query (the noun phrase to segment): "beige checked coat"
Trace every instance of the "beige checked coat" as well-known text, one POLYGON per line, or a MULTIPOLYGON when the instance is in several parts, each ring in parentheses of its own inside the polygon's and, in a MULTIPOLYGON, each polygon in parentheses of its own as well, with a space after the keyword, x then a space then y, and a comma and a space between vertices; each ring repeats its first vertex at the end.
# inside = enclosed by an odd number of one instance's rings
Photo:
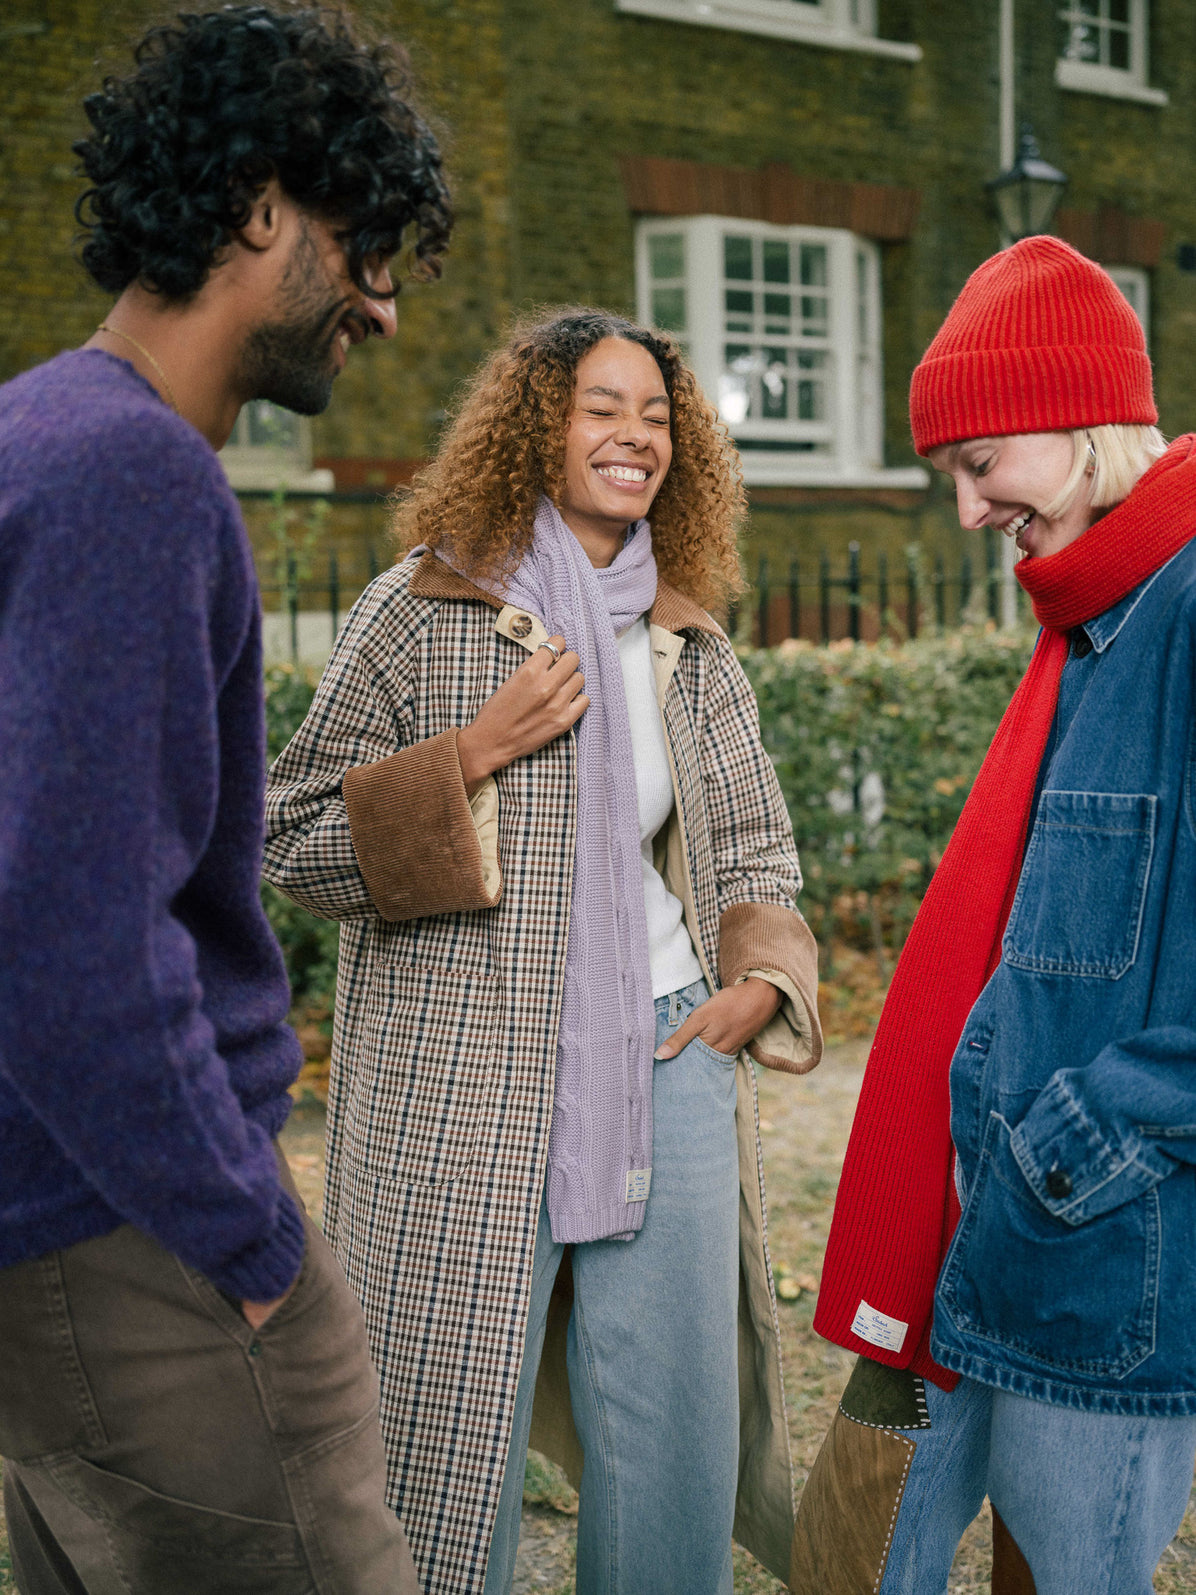
MULTIPOLYGON (((326 1229, 362 1302, 380 1376, 392 1500, 403 1519, 426 1595, 480 1592, 509 1440, 530 1288, 530 1265, 545 1174, 574 857, 575 749, 572 733, 505 768, 468 799, 454 748, 458 729, 547 634, 538 617, 494 600, 428 553, 385 572, 361 598, 343 633, 304 724, 272 770, 268 802, 267 878, 310 911, 343 921, 329 1103, 326 1229)), ((662 582, 649 621, 657 687, 673 769, 676 811, 658 842, 658 865, 678 898, 711 989, 758 971, 782 988, 782 1008, 750 1049, 763 1064, 803 1073, 820 1054, 814 941, 793 904, 799 877, 791 830, 772 768, 760 745, 754 696, 726 638, 705 612, 662 582)), ((792 1530, 792 1493, 753 1070, 741 1056, 738 1101, 741 1179, 740 1468, 735 1537, 784 1579, 792 1530)), ((581 1457, 569 1412, 563 1334, 568 1315, 566 1268, 551 1312, 531 1441, 578 1475, 581 1457)))

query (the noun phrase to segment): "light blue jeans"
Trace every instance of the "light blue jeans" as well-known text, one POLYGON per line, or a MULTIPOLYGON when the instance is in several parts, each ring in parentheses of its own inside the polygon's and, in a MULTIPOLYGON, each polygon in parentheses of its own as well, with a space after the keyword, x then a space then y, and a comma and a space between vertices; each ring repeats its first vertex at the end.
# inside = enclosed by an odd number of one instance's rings
POLYGON ((1032 1570, 1038 1595, 1151 1595, 1153 1570, 1181 1521, 1191 1488, 1196 1457, 1196 1418, 1131 1417, 1052 1406, 962 1378, 953 1393, 925 1383, 930 1429, 898 1430, 916 1443, 879 1595, 943 1595, 957 1544, 988 1494, 1032 1570))
MULTIPOLYGON (((738 1468, 737 1304, 738 1296, 738 1174, 735 1061, 696 1042, 654 1067, 652 1179, 643 1228, 632 1241, 596 1241, 572 1248, 574 1300, 567 1349, 571 1404, 584 1455, 578 1523, 577 1595, 732 1595, 731 1538, 738 1468)), ((529 1316, 510 1444, 483 1595, 508 1595, 514 1572, 534 1385, 543 1345, 548 1304, 564 1248, 553 1242, 543 1202, 535 1247, 529 1316)), ((707 997, 707 986, 702 982, 656 1000, 657 1046, 707 997)))

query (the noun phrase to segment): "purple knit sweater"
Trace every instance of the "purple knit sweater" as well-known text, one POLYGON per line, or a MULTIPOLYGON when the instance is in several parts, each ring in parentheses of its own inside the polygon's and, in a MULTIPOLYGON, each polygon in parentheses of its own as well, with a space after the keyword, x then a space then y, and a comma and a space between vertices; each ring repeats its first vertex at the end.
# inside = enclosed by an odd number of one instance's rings
POLYGON ((300 1052, 285 1022, 289 996, 281 956, 259 902, 264 753, 258 594, 244 526, 211 447, 123 361, 97 351, 72 351, 0 387, 0 1267, 133 1223, 236 1298, 270 1300, 294 1279, 304 1247, 301 1214, 280 1187, 271 1142, 286 1116, 300 1052))

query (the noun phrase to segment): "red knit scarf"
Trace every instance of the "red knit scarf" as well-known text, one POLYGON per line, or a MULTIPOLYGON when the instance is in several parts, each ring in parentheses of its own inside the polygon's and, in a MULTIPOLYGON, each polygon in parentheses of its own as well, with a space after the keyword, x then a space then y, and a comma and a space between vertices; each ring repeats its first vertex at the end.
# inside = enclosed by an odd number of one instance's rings
POLYGON ((1001 941, 1018 880, 1036 779, 1053 719, 1070 629, 1108 610, 1171 558, 1196 532, 1196 433, 1180 437, 1140 480, 1129 497, 1056 555, 1021 560, 1015 569, 1043 629, 1029 666, 997 730, 899 959, 869 1059, 837 1197, 814 1326, 825 1338, 883 1363, 910 1368, 949 1390, 958 1377, 937 1366, 928 1352, 936 1278, 960 1212, 952 1177, 948 1069, 969 1013, 1001 957, 1001 941))

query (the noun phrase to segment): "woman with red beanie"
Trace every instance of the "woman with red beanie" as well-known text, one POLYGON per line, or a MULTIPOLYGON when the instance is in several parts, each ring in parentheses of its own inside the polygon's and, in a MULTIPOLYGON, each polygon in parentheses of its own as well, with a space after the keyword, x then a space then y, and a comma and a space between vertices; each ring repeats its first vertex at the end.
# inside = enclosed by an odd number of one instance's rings
POLYGON ((1023 550, 1016 571, 1043 628, 1026 674, 1005 714, 905 946, 871 1051, 836 1206, 814 1327, 860 1356, 800 1504, 791 1575, 794 1595, 941 1595, 960 1537, 988 1494, 994 1509, 994 1595, 1150 1595, 1153 1569, 1184 1514, 1196 1455, 1196 533, 1196 435, 1166 445, 1157 430, 1148 357, 1138 319, 1105 272, 1055 238, 1029 238, 985 262, 971 277, 912 378, 911 415, 916 449, 953 480, 963 527, 997 526, 1023 550))

